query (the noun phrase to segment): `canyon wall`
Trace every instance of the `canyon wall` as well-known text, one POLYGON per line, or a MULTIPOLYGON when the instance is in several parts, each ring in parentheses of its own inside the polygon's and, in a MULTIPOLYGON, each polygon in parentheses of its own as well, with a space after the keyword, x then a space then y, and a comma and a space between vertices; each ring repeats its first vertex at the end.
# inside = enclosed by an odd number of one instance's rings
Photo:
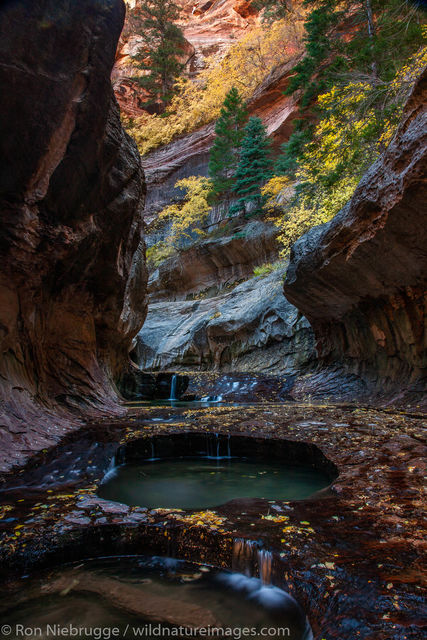
MULTIPOLYGON (((191 175, 208 175, 209 152, 215 137, 215 121, 193 132, 181 136, 172 142, 149 153, 141 159, 146 174, 147 186, 147 198, 145 215, 149 223, 159 212, 172 201, 182 200, 182 192, 175 188, 175 182, 191 175)), ((292 69, 302 54, 298 53, 287 62, 274 69, 255 91, 247 105, 249 116, 259 116, 265 124, 271 143, 276 150, 287 140, 292 132, 294 119, 298 116, 298 107, 297 96, 285 96, 284 92, 288 85, 292 69)))
MULTIPOLYGON (((238 41, 261 23, 261 17, 248 0, 176 0, 182 10, 180 25, 187 43, 181 59, 185 66, 184 74, 195 81, 208 62, 221 60, 238 41)), ((214 122, 179 137, 170 143, 144 156, 143 162, 147 183, 147 198, 145 214, 148 223, 156 218, 157 213, 172 201, 182 199, 182 192, 174 187, 177 180, 190 175, 207 175, 209 151, 214 139, 214 122)), ((275 67, 256 90, 248 103, 249 115, 257 115, 262 118, 274 147, 278 148, 291 134, 293 121, 298 115, 297 98, 284 95, 292 68, 302 55, 302 40, 293 42, 294 51, 286 62, 275 67)), ((132 16, 132 9, 138 6, 139 0, 132 0, 127 3, 129 10, 119 44, 112 76, 113 87, 122 112, 131 117, 143 115, 143 95, 139 85, 133 78, 136 72, 132 59, 141 47, 142 39, 137 32, 137 24, 132 16)), ((294 21, 301 23, 302 16, 295 14, 294 21)))
POLYGON ((314 343, 312 331, 307 321, 283 295, 283 281, 285 266, 265 276, 251 277, 233 287, 225 288, 216 295, 192 300, 163 300, 150 304, 146 321, 138 336, 133 357, 143 369, 165 369, 216 370, 234 372, 256 372, 295 375, 307 369, 312 363, 314 356, 314 343))
POLYGON ((114 381, 126 365, 130 346, 145 317, 146 276, 141 211, 145 194, 144 178, 137 147, 122 129, 110 79, 117 43, 124 20, 124 3, 120 0, 73 0, 15 0, 0 7, 0 154, 2 161, 0 177, 0 444, 2 469, 24 460, 31 451, 49 445, 83 416, 119 411, 114 381))
MULTIPOLYGON (((203 228, 207 236, 183 244, 179 252, 163 262, 150 274, 148 290, 150 303, 147 319, 137 338, 134 359, 143 368, 194 368, 248 371, 255 370, 269 371, 277 365, 277 371, 294 372, 299 363, 305 366, 311 359, 313 351, 312 333, 305 320, 281 295, 282 276, 276 273, 266 284, 254 278, 254 268, 278 260, 277 227, 271 222, 229 219, 228 206, 219 204, 213 208, 203 228)), ((147 197, 144 215, 147 223, 147 247, 165 239, 168 233, 168 226, 159 229, 156 223, 158 212, 171 203, 181 201, 184 193, 174 186, 178 180, 191 175, 207 175, 210 149, 214 139, 215 122, 212 122, 192 132, 182 135, 170 143, 147 154, 142 159, 147 181, 147 197)), ((195 80, 209 57, 220 60, 239 39, 260 23, 260 15, 246 2, 231 0, 204 2, 181 0, 183 32, 192 52, 186 68, 187 75, 195 80)), ((247 105, 250 114, 261 116, 275 149, 290 136, 294 119, 298 114, 297 98, 284 95, 292 68, 302 55, 302 43, 294 49, 285 62, 276 66, 257 87, 247 105)), ((124 31, 114 72, 114 88, 125 113, 135 114, 135 101, 129 89, 129 56, 138 44, 138 36, 132 34, 130 16, 124 31)))
MULTIPOLYGON (((207 59, 221 59, 235 42, 251 27, 259 23, 258 11, 253 8, 249 0, 176 0, 176 4, 181 8, 180 24, 186 43, 180 61, 186 65, 186 72, 191 77, 195 77, 205 67, 207 59)), ((126 115, 134 117, 143 114, 140 86, 131 79, 135 72, 131 58, 139 51, 142 40, 136 31, 131 9, 139 6, 139 0, 128 0, 127 4, 129 9, 120 39, 112 77, 114 89, 122 111, 126 115)))
POLYGON ((426 327, 427 233, 427 70, 414 88, 397 133, 386 151, 371 167, 361 181, 348 205, 330 223, 313 229, 294 245, 285 285, 285 295, 309 320, 315 331, 319 356, 325 364, 344 363, 347 369, 371 381, 381 390, 393 388, 403 392, 414 391, 414 398, 425 389, 427 360, 426 327))

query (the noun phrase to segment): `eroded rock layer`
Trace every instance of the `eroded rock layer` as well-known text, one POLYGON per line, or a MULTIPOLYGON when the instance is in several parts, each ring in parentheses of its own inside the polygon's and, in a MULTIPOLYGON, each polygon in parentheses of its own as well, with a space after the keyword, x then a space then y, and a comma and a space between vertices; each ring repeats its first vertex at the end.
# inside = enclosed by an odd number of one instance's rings
MULTIPOLYGON (((176 4, 181 8, 180 24, 186 42, 180 61, 186 65, 186 71, 190 77, 197 75, 205 66, 208 59, 221 59, 235 42, 246 33, 249 28, 259 23, 258 11, 251 6, 250 0, 222 0, 218 1, 204 0, 177 0, 176 4)), ((113 84, 122 112, 132 117, 143 114, 141 87, 134 81, 135 69, 132 58, 140 50, 142 42, 132 15, 132 10, 139 7, 140 0, 127 0, 129 10, 120 40, 113 75, 113 84)))
POLYGON ((276 260, 278 255, 277 230, 273 225, 256 221, 238 227, 232 232, 226 233, 223 226, 217 232, 218 236, 222 229, 223 235, 218 237, 207 237, 161 263, 157 269, 150 275, 148 288, 151 302, 163 300, 181 300, 208 294, 212 296, 219 292, 226 286, 232 286, 238 282, 252 277, 254 266, 260 265, 276 260))
POLYGON ((284 297, 282 292, 284 269, 280 269, 265 277, 254 277, 216 296, 198 300, 176 301, 168 300, 150 304, 146 322, 138 335, 135 356, 137 362, 143 369, 175 369, 180 368, 209 369, 213 368, 225 371, 257 371, 293 374, 306 368, 313 357, 313 335, 308 323, 284 297))
POLYGON ((76 0, 70 3, 65 0, 17 0, 0 8, 0 92, 2 96, 0 126, 0 207, 1 225, 0 248, 0 437, 3 468, 21 460, 33 450, 49 444, 65 430, 83 412, 104 410, 117 411, 117 396, 112 383, 127 359, 130 343, 143 321, 145 310, 145 263, 140 210, 144 196, 144 179, 136 146, 123 131, 110 81, 116 46, 124 20, 124 3, 120 0, 76 0))
POLYGON ((382 382, 381 386, 397 385, 421 391, 424 386, 427 362, 426 335, 427 213, 427 170, 427 73, 423 73, 407 105, 400 127, 385 153, 373 164, 360 183, 351 201, 330 223, 314 229, 299 240, 294 246, 285 286, 285 295, 310 321, 315 331, 319 353, 322 359, 329 362, 344 361, 352 371, 382 382))

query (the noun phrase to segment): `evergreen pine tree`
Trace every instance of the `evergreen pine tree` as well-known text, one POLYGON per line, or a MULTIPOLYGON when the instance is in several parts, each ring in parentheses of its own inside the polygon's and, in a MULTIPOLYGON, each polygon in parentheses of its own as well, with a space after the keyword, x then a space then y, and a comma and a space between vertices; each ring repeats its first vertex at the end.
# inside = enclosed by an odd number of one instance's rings
MULTIPOLYGON (((346 85, 351 77, 354 82, 369 80, 373 87, 378 87, 378 106, 380 110, 386 84, 392 80, 397 70, 416 49, 424 44, 423 25, 425 15, 412 4, 398 0, 360 0, 350 3, 344 3, 339 0, 304 0, 304 5, 309 8, 305 23, 305 56, 294 68, 286 93, 290 95, 301 89, 302 95, 299 101, 301 112, 307 117, 295 121, 295 130, 288 143, 282 147, 283 156, 277 160, 277 172, 293 176, 296 167, 303 156, 305 144, 311 140, 313 131, 313 116, 319 116, 319 111, 316 102, 319 95, 327 91, 333 86, 346 85)), ((268 4, 281 6, 283 0, 268 0, 268 4)))
POLYGON ((233 87, 227 94, 215 128, 216 137, 210 152, 209 169, 209 176, 212 181, 212 195, 213 199, 230 198, 234 181, 234 175, 239 159, 239 151, 244 132, 243 127, 247 119, 247 110, 237 89, 233 87))
POLYGON ((141 76, 134 77, 147 94, 147 99, 144 104, 145 108, 149 109, 155 106, 158 111, 164 111, 165 107, 174 95, 174 83, 183 70, 184 66, 178 59, 185 46, 185 39, 181 30, 174 22, 180 17, 180 9, 173 0, 142 0, 133 11, 132 18, 136 25, 136 32, 144 39, 141 49, 134 57, 137 67, 146 73, 141 76))
POLYGON ((235 184, 234 191, 239 197, 239 206, 240 210, 244 209, 246 203, 255 203, 256 207, 256 212, 260 210, 262 204, 261 187, 270 179, 272 174, 271 169, 272 164, 270 150, 270 143, 268 139, 266 129, 259 117, 251 117, 246 125, 241 146, 240 159, 235 177, 235 184))

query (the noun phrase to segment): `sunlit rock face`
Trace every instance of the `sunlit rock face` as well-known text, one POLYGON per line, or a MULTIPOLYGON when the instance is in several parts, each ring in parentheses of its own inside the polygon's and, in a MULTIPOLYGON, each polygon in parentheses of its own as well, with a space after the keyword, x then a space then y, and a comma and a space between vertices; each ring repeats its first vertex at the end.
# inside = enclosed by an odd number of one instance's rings
MULTIPOLYGON (((187 44, 180 60, 187 66, 187 73, 191 76, 197 75, 205 66, 207 59, 213 57, 219 59, 224 56, 230 47, 252 26, 259 23, 258 12, 251 7, 251 3, 246 0, 179 0, 175 1, 182 9, 182 17, 180 22, 187 44)), ((114 89, 122 111, 130 116, 137 116, 143 114, 140 97, 141 91, 131 79, 135 72, 132 66, 132 57, 139 51, 141 44, 141 39, 136 32, 129 12, 120 39, 116 62, 112 77, 114 89)), ((138 6, 139 0, 133 0, 127 3, 129 11, 138 6)))
POLYGON ((258 12, 250 6, 250 2, 243 0, 222 0, 218 1, 208 0, 180 0, 178 4, 182 4, 184 18, 182 22, 185 37, 194 47, 195 53, 190 63, 190 71, 196 72, 204 67, 206 59, 214 56, 218 58, 222 57, 235 42, 252 26, 259 23, 258 12))
POLYGON ((3 160, 0 175, 0 383, 0 469, 24 460, 31 451, 49 445, 83 415, 118 411, 113 381, 126 363, 131 342, 144 320, 146 280, 141 212, 146 188, 136 145, 123 131, 109 78, 124 17, 123 1, 68 0, 17 0, 2 6, 0 13, 0 96, 0 155, 3 160))
POLYGON ((426 332, 427 218, 427 170, 427 71, 418 82, 408 103, 400 126, 393 140, 383 155, 367 171, 350 202, 330 223, 313 229, 294 245, 285 286, 285 296, 302 311, 310 321, 315 331, 320 355, 325 362, 343 362, 353 371, 379 382, 381 387, 394 386, 403 392, 409 388, 417 395, 425 389, 427 358, 425 339, 426 332))

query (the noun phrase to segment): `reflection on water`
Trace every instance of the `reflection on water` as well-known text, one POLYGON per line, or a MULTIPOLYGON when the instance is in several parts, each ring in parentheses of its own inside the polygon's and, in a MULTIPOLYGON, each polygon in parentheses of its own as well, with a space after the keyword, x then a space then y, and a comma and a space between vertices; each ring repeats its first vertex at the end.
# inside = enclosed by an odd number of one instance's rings
POLYGON ((217 506, 237 498, 258 498, 288 500, 306 499, 330 483, 326 475, 310 467, 293 467, 280 463, 253 461, 235 458, 207 458, 183 458, 147 461, 136 464, 127 464, 116 468, 106 476, 97 494, 102 498, 127 504, 151 507, 198 509, 217 506))
POLYGON ((184 400, 170 399, 142 400, 128 401, 124 405, 132 409, 139 408, 143 408, 148 406, 153 407, 193 408, 202 408, 214 406, 233 406, 240 405, 240 403, 223 401, 222 396, 206 396, 196 400, 184 400))
MULTIPOLYGON (((17 623, 25 628, 38 629, 37 637, 46 638, 53 636, 49 629, 55 625, 83 628, 76 637, 93 639, 95 629, 106 631, 96 638, 109 638, 108 631, 113 628, 118 629, 116 637, 137 637, 136 629, 142 629, 140 637, 152 638, 171 635, 185 637, 198 636, 194 630, 201 627, 216 627, 234 629, 234 635, 228 633, 228 637, 244 638, 241 629, 251 628, 251 637, 261 637, 261 628, 290 630, 278 636, 295 640, 308 640, 311 635, 304 613, 290 595, 278 588, 262 585, 259 579, 170 559, 160 558, 126 557, 90 561, 74 566, 63 567, 37 578, 29 578, 0 593, 1 599, 0 610, 1 622, 13 628, 9 638, 21 637, 15 632, 17 623)), ((227 637, 220 634, 211 637, 227 637)))

